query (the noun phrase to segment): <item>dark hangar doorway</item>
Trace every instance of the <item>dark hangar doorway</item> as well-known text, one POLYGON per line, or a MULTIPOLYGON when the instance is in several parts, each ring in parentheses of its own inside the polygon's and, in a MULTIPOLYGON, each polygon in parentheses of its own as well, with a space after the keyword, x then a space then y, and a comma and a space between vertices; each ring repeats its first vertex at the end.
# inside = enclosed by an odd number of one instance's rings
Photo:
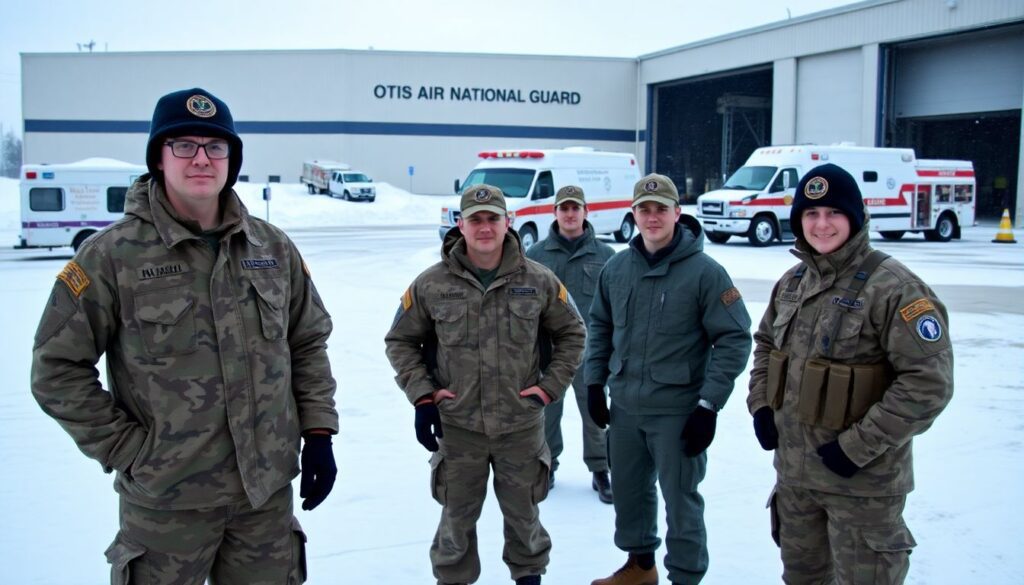
POLYGON ((891 45, 883 48, 884 87, 881 141, 884 146, 913 147, 919 158, 962 159, 973 161, 977 186, 976 216, 980 219, 998 219, 1005 208, 1016 216, 1018 175, 1021 153, 1021 114, 1024 101, 1024 25, 1005 26, 891 45))
POLYGON ((648 111, 650 134, 648 158, 649 171, 667 175, 675 182, 685 202, 692 202, 703 193, 721 186, 727 176, 740 167, 755 149, 769 144, 771 137, 772 65, 754 67, 650 85, 648 111))

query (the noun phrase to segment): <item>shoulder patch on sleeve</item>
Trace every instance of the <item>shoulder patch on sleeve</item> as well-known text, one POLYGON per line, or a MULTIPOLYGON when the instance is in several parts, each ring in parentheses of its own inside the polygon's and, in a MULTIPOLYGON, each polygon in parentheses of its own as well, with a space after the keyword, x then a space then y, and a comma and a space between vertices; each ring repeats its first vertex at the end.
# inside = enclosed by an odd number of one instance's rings
POLYGON ((84 270, 74 261, 70 261, 56 277, 65 283, 73 294, 78 298, 86 290, 91 283, 84 270))
POLYGON ((901 316, 905 322, 909 323, 917 317, 929 311, 935 311, 935 307, 931 301, 925 298, 921 298, 910 303, 899 310, 901 316))
POLYGON ((563 303, 568 304, 568 292, 566 288, 563 284, 559 283, 559 289, 558 296, 559 300, 563 303))
POLYGON ((401 297, 402 307, 402 311, 407 311, 411 308, 413 304, 413 300, 412 296, 411 287, 408 287, 401 297))
POLYGON ((722 303, 727 307, 731 305, 741 298, 741 295, 739 291, 736 287, 732 287, 727 290, 721 294, 720 298, 722 303))

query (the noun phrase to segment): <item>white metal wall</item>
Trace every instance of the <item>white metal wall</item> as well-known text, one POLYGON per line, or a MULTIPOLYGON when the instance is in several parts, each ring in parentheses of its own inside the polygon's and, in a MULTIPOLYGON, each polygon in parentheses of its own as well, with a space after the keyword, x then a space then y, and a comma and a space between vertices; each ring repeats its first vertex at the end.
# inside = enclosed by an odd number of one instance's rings
POLYGON ((413 167, 412 186, 419 193, 451 193, 451 183, 476 163, 478 150, 502 146, 544 148, 584 145, 636 154, 636 60, 630 59, 351 51, 29 54, 22 55, 25 162, 66 162, 92 156, 106 156, 141 162, 152 109, 158 97, 170 91, 199 85, 229 104, 246 147, 242 173, 262 182, 269 175, 280 175, 284 181, 296 181, 304 159, 321 158, 345 161, 379 179, 406 188, 410 186, 409 166, 413 167), (454 99, 471 89, 512 91, 520 101, 486 101, 481 94, 464 99, 454 99), (576 103, 542 103, 552 90, 576 103), (81 130, 82 123, 92 123, 92 129, 81 130))
POLYGON ((1024 33, 1018 29, 1014 32, 991 31, 993 33, 962 39, 954 36, 941 44, 901 49, 897 60, 895 93, 895 117, 917 117, 1020 109, 1024 87, 1024 33))
POLYGON ((800 58, 797 66, 796 133, 796 143, 824 143, 851 142, 862 145, 861 128, 862 78, 862 57, 860 49, 856 49, 800 58))

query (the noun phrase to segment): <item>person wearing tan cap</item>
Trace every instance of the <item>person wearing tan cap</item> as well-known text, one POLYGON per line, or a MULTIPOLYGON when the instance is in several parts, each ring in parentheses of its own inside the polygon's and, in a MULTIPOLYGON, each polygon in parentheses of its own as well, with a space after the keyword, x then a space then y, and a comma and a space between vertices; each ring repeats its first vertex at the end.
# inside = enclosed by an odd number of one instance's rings
POLYGON ((505 548, 502 555, 517 585, 538 585, 548 563, 552 541, 539 520, 539 505, 549 490, 550 454, 544 438, 544 406, 561 397, 579 365, 585 342, 585 328, 569 293, 550 270, 525 258, 519 238, 511 229, 503 192, 491 185, 474 185, 463 192, 459 222, 442 244, 441 261, 422 272, 405 292, 391 328, 385 337, 387 356, 397 374, 396 380, 415 409, 416 439, 432 453, 430 485, 433 497, 442 505, 441 520, 429 555, 439 584, 474 583, 480 575, 476 525, 486 496, 488 475, 494 471, 494 490, 504 517, 505 548), (552 342, 551 360, 542 375, 540 365, 540 338, 544 336, 552 342))
POLYGON ((633 210, 640 236, 609 260, 600 276, 590 314, 584 376, 588 386, 588 411, 597 425, 607 426, 610 458, 614 466, 615 545, 629 554, 626 564, 609 577, 593 581, 592 585, 657 585, 659 579, 653 556, 660 544, 656 519, 658 514, 656 486, 660 485, 667 518, 665 567, 672 583, 692 585, 702 580, 709 566, 704 519, 704 501, 697 488, 706 473, 707 450, 715 435, 717 414, 733 390, 735 378, 744 370, 751 350, 750 319, 739 292, 724 269, 703 252, 704 233, 697 219, 681 213, 677 189, 668 177, 651 173, 634 186, 633 210), (604 391, 607 385, 612 402, 609 411, 604 391))
MULTIPOLYGON (((592 224, 587 220, 587 206, 583 188, 571 185, 560 188, 555 197, 554 212, 555 220, 550 227, 549 236, 528 249, 527 257, 550 268, 567 288, 586 321, 599 273, 607 261, 615 252, 611 246, 597 240, 592 224)), ((596 425, 587 414, 587 391, 580 369, 573 380, 572 385, 577 405, 582 416, 583 454, 584 463, 592 474, 592 489, 596 491, 601 502, 611 504, 612 498, 605 431, 596 425)), ((545 408, 545 435, 552 454, 552 487, 559 456, 563 450, 561 423, 564 401, 556 401, 545 408)), ((546 366, 542 361, 542 369, 546 366)))

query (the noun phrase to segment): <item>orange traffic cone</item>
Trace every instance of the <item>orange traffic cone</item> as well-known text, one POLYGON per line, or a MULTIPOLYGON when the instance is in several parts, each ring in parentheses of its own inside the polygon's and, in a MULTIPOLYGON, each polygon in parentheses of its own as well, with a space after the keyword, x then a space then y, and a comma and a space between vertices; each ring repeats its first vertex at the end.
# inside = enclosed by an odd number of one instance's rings
POLYGON ((1012 244, 1017 243, 1014 237, 1009 211, 1008 209, 1004 209, 1004 210, 995 239, 992 240, 993 243, 1005 243, 1012 244))

